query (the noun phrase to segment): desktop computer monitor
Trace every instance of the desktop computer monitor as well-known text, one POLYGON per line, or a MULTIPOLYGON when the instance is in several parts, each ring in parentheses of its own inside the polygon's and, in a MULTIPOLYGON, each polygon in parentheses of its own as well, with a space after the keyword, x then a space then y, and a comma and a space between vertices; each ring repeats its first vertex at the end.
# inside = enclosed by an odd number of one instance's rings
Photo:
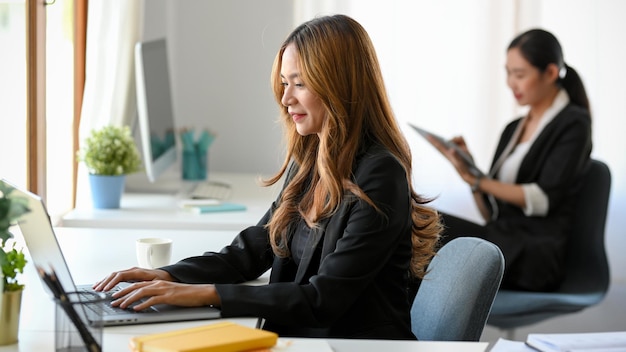
POLYGON ((139 42, 135 45, 135 59, 136 87, 139 133, 144 166, 147 177, 150 182, 154 182, 169 168, 176 164, 177 158, 175 135, 175 129, 168 63, 166 39, 161 39, 139 42))

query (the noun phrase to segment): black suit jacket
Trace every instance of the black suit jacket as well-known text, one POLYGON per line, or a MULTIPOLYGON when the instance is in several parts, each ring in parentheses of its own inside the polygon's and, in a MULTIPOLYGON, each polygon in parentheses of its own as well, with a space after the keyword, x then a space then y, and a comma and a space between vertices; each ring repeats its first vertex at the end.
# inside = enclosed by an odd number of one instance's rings
POLYGON ((290 259, 275 256, 268 242, 268 233, 264 227, 276 207, 276 201, 258 224, 239 233, 232 243, 218 253, 208 252, 201 256, 189 258, 164 269, 180 282, 197 283, 214 283, 221 298, 222 317, 254 316, 266 319, 264 329, 275 331, 283 336, 400 339, 415 339, 410 329, 410 303, 407 294, 408 269, 411 256, 411 203, 405 170, 392 154, 379 146, 373 145, 357 157, 353 179, 380 209, 382 214, 365 202, 350 194, 346 194, 337 212, 321 222, 320 227, 312 231, 299 267, 290 259), (272 268, 269 285, 253 286, 235 284, 256 278, 270 268, 272 268))
MULTIPOLYGON (((526 216, 521 208, 498 200, 499 217, 486 225, 487 239, 499 245, 506 259, 506 267, 502 285, 506 288, 519 288, 533 290, 548 290, 556 288, 560 282, 564 273, 565 247, 569 233, 576 193, 580 185, 582 171, 588 166, 592 147, 591 136, 591 120, 587 111, 570 103, 541 131, 521 163, 516 180, 517 184, 536 183, 546 194, 549 200, 549 210, 547 216, 526 216)), ((502 133, 493 164, 499 158, 521 120, 517 119, 509 124, 502 133)))

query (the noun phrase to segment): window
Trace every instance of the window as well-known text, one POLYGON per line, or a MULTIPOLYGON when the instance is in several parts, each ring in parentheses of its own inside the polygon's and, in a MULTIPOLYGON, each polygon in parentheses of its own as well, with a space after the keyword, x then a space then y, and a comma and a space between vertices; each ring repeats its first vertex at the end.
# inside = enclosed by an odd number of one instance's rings
MULTIPOLYGON (((53 220, 57 219, 72 206, 73 154, 73 66, 73 0, 56 0, 45 7, 46 41, 45 113, 46 117, 46 124, 36 128, 45 128, 46 145, 39 149, 46 153, 46 167, 37 166, 37 170, 31 170, 41 180, 46 180, 45 194, 42 190, 36 192, 44 197, 53 220)), ((11 50, 4 50, 0 58, 0 97, 2 97, 2 138, 0 138, 0 176, 23 188, 29 186, 28 162, 32 157, 28 155, 28 145, 33 146, 33 142, 28 140, 27 119, 27 44, 26 29, 27 7, 25 1, 9 1, 0 3, 0 45, 11 50)))
POLYGON ((25 14, 25 3, 15 1, 0 3, 0 47, 5 48, 10 48, 10 50, 3 50, 0 60, 0 95, 3 117, 0 125, 3 132, 0 141, 0 177, 8 180, 19 186, 25 186, 27 181, 26 168, 27 168, 26 145, 26 64, 25 57, 26 53, 25 14))

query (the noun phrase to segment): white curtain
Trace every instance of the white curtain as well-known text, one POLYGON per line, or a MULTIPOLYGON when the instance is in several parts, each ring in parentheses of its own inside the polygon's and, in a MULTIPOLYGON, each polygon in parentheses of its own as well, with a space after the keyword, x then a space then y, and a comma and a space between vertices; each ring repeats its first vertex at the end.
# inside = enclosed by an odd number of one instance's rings
POLYGON ((80 134, 83 139, 91 129, 96 128, 109 124, 130 124, 136 113, 134 77, 134 46, 141 36, 143 0, 108 0, 106 1, 90 1, 88 9, 86 59, 86 78, 81 118, 80 134))
MULTIPOLYGON (((142 37, 144 0, 108 0, 106 1, 90 1, 88 6, 86 60, 86 75, 79 133, 80 143, 84 140, 92 129, 101 127, 108 124, 123 125, 130 125, 135 118, 136 112, 134 69, 134 45, 142 37)), ((88 201, 90 193, 86 180, 87 172, 82 162, 79 166, 77 204, 88 201)))
POLYGON ((625 38, 626 24, 622 18, 626 10, 626 2, 619 0, 441 0, 437 1, 411 0, 380 1, 374 0, 341 0, 331 1, 303 0, 298 2, 294 18, 298 24, 317 15, 343 13, 353 17, 362 24, 369 33, 377 50, 393 108, 413 151, 414 183, 417 191, 426 196, 438 198, 432 204, 442 210, 477 221, 479 217, 471 199, 469 188, 458 176, 447 161, 404 123, 411 122, 447 137, 463 135, 480 167, 488 169, 499 136, 505 124, 523 112, 516 104, 505 81, 505 50, 511 39, 518 33, 533 27, 542 27, 554 33, 561 42, 566 62, 577 70, 585 84, 592 108, 594 146, 592 156, 608 163, 613 175, 612 193, 607 226, 607 244, 612 267, 626 267, 626 257, 610 253, 614 248, 626 248, 626 239, 621 234, 626 226, 626 218, 619 215, 626 213, 626 159, 623 155, 626 145, 623 128, 615 128, 626 115, 626 87, 623 83, 626 78, 626 49, 622 44, 625 38))

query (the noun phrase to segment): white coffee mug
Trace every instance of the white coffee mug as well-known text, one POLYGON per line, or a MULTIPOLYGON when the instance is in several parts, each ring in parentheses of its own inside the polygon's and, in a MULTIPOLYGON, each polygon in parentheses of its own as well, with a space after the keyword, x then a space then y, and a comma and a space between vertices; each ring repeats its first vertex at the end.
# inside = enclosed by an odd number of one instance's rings
POLYGON ((139 267, 149 269, 170 265, 172 245, 172 240, 164 238, 141 238, 136 241, 136 254, 139 267))

